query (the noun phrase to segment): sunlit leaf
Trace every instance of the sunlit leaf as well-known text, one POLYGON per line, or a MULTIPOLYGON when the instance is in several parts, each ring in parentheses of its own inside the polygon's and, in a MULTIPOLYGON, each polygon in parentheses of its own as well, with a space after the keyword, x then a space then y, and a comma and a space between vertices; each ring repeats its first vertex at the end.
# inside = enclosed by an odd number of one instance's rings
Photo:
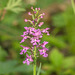
POLYGON ((53 51, 50 52, 49 58, 53 65, 53 66, 58 67, 58 68, 62 66, 63 61, 63 57, 62 53, 59 52, 58 49, 55 48, 51 50, 53 51))
POLYGON ((56 15, 52 17, 53 21, 53 25, 56 27, 64 27, 66 24, 66 22, 65 22, 63 14, 59 14, 57 15, 56 15))
POLYGON ((18 13, 22 11, 25 11, 25 9, 19 6, 23 5, 22 4, 22 0, 9 0, 7 6, 4 8, 7 10, 14 11, 12 12, 18 13))
POLYGON ((63 64, 63 66, 61 67, 65 68, 65 69, 74 67, 75 63, 75 57, 71 56, 73 57, 68 57, 64 59, 63 64))

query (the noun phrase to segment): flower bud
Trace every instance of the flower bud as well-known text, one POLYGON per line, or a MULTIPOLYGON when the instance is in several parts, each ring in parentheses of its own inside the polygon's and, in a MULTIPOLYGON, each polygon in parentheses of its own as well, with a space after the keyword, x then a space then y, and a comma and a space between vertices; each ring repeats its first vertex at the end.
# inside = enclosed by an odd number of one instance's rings
POLYGON ((28 12, 28 15, 32 15, 31 12, 28 12))
POLYGON ((26 19, 23 21, 28 22, 28 20, 26 19))

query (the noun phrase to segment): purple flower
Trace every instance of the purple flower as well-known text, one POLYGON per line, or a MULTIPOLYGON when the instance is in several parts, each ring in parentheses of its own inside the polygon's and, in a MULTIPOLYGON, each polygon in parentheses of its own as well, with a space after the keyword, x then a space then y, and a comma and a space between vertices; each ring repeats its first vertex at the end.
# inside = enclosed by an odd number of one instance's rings
POLYGON ((44 15, 45 15, 45 13, 41 14, 44 15))
POLYGON ((46 42, 45 40, 41 46, 44 48, 46 44, 48 44, 47 40, 46 42))
POLYGON ((32 15, 31 12, 28 12, 28 15, 32 15))
POLYGON ((37 9, 40 10, 40 8, 37 9))
POLYGON ((34 15, 35 14, 38 12, 34 11, 34 15))
POLYGON ((38 30, 34 30, 33 36, 40 36, 41 34, 41 33, 40 29, 36 29, 38 30))
POLYGON ((23 27, 25 28, 27 33, 32 34, 33 34, 33 33, 35 30, 35 28, 29 27, 23 27))
POLYGON ((27 57, 25 61, 23 61, 23 64, 27 63, 25 64, 29 65, 31 61, 32 63, 33 61, 33 60, 31 56, 30 54, 30 57, 27 53, 26 55, 27 57))
POLYGON ((37 22, 37 19, 34 20, 37 22))
POLYGON ((31 43, 34 45, 37 45, 38 42, 39 44, 40 40, 36 37, 32 37, 31 39, 31 43))
POLYGON ((48 57, 48 54, 46 53, 44 53, 43 57, 48 57))
POLYGON ((21 45, 21 47, 23 47, 22 51, 21 49, 20 55, 22 55, 24 53, 25 54, 29 48, 30 47, 25 47, 21 45))
POLYGON ((48 28, 42 30, 43 33, 47 33, 47 35, 50 35, 48 31, 46 31, 50 29, 48 28))
POLYGON ((49 55, 45 52, 49 49, 46 48, 42 48, 44 49, 39 49, 40 55, 43 55, 43 57, 47 57, 49 55))
POLYGON ((41 27, 44 23, 45 22, 40 22, 38 26, 41 27))
POLYGON ((35 8, 35 10, 32 6, 31 9, 32 9, 34 14, 33 14, 30 12, 28 12, 28 15, 32 16, 32 20, 26 19, 23 21, 28 22, 33 26, 29 27, 24 27, 25 31, 24 30, 23 35, 20 36, 23 37, 23 38, 20 43, 24 42, 25 40, 29 38, 30 40, 29 41, 31 42, 32 46, 30 47, 25 47, 21 45, 22 49, 23 48, 20 53, 20 55, 27 53, 27 51, 29 50, 31 53, 30 57, 28 54, 26 54, 26 58, 23 62, 25 65, 25 62, 28 66, 32 61, 33 63, 33 60, 34 59, 34 61, 37 56, 38 58, 37 54, 40 53, 40 55, 44 56, 42 57, 46 57, 49 55, 46 53, 48 49, 44 46, 47 46, 45 45, 49 43, 46 41, 45 41, 42 43, 40 42, 42 37, 43 37, 43 33, 47 33, 45 34, 49 35, 49 30, 48 32, 49 28, 43 29, 37 29, 40 27, 44 24, 44 22, 40 22, 40 19, 44 17, 45 13, 40 14, 38 13, 40 9, 41 8, 35 8), (34 51, 37 52, 35 50, 35 46, 37 50, 38 49, 38 51, 37 51, 38 53, 34 53, 34 51), (33 59, 32 60, 32 56, 33 58, 33 59))
POLYGON ((26 38, 27 40, 28 36, 24 36, 24 37, 21 41, 20 43, 24 42, 26 38))
POLYGON ((43 16, 40 16, 40 18, 43 18, 43 16))
POLYGON ((36 11, 38 8, 35 8, 36 11))
POLYGON ((35 28, 31 28, 30 26, 29 30, 29 34, 33 34, 33 33, 35 30, 35 28))
POLYGON ((30 29, 28 27, 24 27, 26 31, 27 30, 30 29))
POLYGON ((36 24, 34 23, 36 22, 32 21, 33 24, 36 24))
POLYGON ((23 21, 28 22, 28 20, 26 19, 23 21))
POLYGON ((40 18, 44 18, 42 17, 46 14, 44 13, 40 15, 40 18))
POLYGON ((23 32, 23 35, 20 36, 23 37, 29 33, 25 32, 27 31, 23 32))
POLYGON ((33 7, 30 8, 33 9, 33 7))

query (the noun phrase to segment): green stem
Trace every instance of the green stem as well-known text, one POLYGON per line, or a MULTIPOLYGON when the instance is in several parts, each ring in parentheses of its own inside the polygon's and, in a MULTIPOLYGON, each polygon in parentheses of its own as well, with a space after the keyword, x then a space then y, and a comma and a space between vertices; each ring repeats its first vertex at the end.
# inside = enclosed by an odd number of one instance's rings
POLYGON ((36 75, 36 45, 34 48, 34 62, 33 71, 33 75, 36 75))
POLYGON ((75 5, 74 0, 71 0, 72 5, 74 13, 75 15, 75 5))

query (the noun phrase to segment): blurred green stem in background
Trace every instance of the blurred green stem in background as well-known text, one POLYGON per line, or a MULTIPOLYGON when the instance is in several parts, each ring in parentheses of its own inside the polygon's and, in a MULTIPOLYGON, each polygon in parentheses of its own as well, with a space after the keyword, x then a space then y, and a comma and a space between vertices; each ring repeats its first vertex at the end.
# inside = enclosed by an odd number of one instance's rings
POLYGON ((34 62, 33 71, 33 75, 36 75, 36 45, 34 48, 34 62))
POLYGON ((71 0, 72 5, 74 13, 75 15, 75 5, 74 0, 71 0))

